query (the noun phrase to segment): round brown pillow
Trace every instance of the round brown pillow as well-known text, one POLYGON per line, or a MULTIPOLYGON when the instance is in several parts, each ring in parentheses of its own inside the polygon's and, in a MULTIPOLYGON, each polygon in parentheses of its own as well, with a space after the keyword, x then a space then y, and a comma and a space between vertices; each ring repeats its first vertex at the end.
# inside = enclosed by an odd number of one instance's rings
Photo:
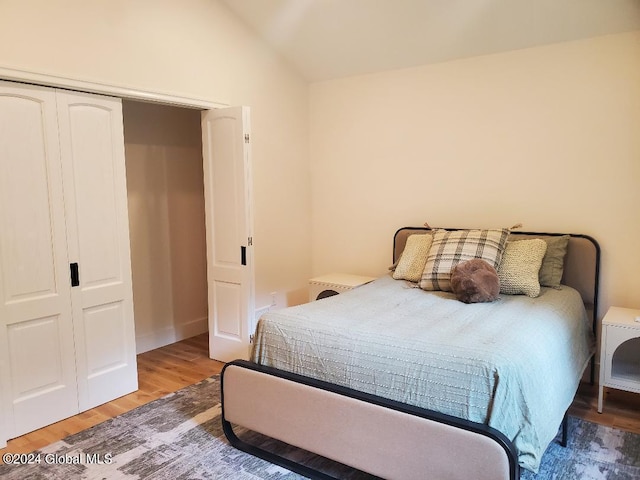
POLYGON ((450 282, 452 290, 458 300, 467 303, 491 302, 498 298, 500 291, 499 279, 495 268, 485 261, 481 259, 472 259, 460 263, 452 270, 450 282))

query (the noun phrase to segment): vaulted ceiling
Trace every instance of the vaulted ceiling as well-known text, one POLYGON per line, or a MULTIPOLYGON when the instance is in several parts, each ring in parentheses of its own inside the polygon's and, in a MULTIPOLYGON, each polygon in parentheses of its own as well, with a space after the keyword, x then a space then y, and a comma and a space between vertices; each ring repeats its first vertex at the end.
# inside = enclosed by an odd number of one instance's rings
POLYGON ((636 30, 640 30, 640 0, 222 0, 309 81, 313 82, 385 70, 403 68, 469 57, 636 30))

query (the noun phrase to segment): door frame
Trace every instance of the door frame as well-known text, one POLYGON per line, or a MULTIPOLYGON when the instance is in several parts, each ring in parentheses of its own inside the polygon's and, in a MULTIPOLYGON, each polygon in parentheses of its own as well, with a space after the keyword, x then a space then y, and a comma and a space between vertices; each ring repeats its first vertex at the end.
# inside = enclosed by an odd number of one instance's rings
MULTIPOLYGON (((125 99, 201 110, 208 110, 229 107, 229 102, 221 101, 212 101, 200 98, 182 96, 164 92, 145 90, 122 85, 103 83, 25 70, 14 69, 0 66, 0 79, 14 82, 25 83, 104 95, 125 99)), ((6 447, 8 431, 5 422, 5 412, 0 410, 0 448, 6 447)), ((248 311, 252 313, 255 309, 251 295, 247 307, 248 311)), ((252 267, 250 283, 253 291, 255 287, 255 274, 252 267)), ((253 254, 248 260, 253 264, 253 254)), ((0 385, 0 400, 3 393, 0 385)))
POLYGON ((73 90, 81 92, 101 94, 126 99, 196 109, 205 110, 231 106, 228 101, 214 101, 193 97, 182 96, 170 93, 148 90, 143 90, 123 85, 103 83, 24 70, 13 69, 0 66, 0 79, 5 80, 73 90))

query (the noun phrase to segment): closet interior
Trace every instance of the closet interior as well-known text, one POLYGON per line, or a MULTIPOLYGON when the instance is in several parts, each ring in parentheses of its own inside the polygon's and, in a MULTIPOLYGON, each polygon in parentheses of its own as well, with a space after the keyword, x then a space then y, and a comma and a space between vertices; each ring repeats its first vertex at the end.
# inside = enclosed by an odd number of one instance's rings
POLYGON ((200 110, 125 100, 123 106, 125 154, 136 340, 136 350, 140 353, 206 332, 208 315, 207 290, 205 218, 201 118, 200 110))

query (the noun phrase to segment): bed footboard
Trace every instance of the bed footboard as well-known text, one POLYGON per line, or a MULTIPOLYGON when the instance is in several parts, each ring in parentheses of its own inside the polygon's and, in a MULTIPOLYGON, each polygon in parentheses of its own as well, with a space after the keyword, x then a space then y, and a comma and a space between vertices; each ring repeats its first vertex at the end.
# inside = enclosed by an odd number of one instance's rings
POLYGON ((363 471, 387 479, 438 479, 515 480, 520 478, 516 450, 504 435, 490 427, 397 402, 245 361, 235 361, 225 365, 221 376, 222 418, 225 434, 232 445, 247 452, 311 478, 333 478, 241 440, 233 432, 233 425, 237 425, 363 471))

